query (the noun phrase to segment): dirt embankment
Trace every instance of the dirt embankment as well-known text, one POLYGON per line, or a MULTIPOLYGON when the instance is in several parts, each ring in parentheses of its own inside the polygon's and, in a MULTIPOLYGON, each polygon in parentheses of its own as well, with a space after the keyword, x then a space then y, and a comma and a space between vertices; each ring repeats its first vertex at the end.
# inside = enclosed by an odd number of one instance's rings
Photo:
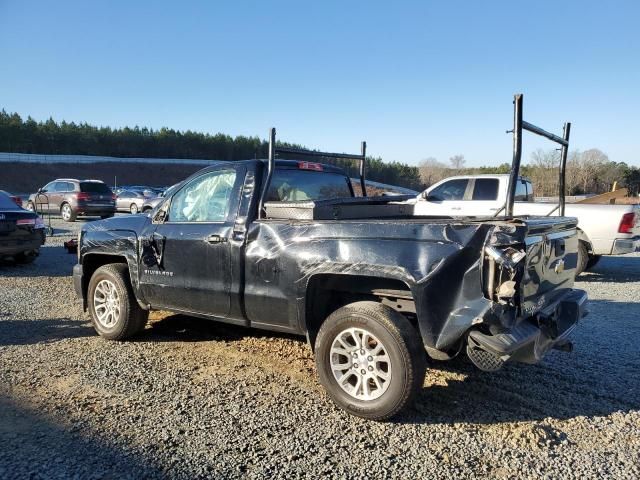
POLYGON ((89 178, 102 180, 109 185, 113 185, 117 179, 117 184, 124 185, 140 184, 152 186, 169 186, 182 180, 206 165, 185 165, 164 163, 150 164, 130 163, 109 163, 105 162, 90 164, 59 163, 43 164, 16 162, 0 164, 0 189, 16 193, 23 193, 35 191, 50 181, 57 178, 89 178))

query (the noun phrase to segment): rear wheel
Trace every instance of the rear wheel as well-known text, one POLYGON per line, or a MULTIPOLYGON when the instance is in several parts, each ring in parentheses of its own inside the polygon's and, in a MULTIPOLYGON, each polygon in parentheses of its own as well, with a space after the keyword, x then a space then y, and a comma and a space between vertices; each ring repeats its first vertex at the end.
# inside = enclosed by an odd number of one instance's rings
POLYGON ((138 304, 133 292, 129 279, 127 266, 123 264, 108 264, 97 269, 91 278, 88 290, 88 302, 94 328, 99 335, 110 340, 121 340, 129 338, 143 330, 148 318, 148 311, 142 309, 138 304))
POLYGON ((315 346, 316 364, 321 382, 334 402, 341 408, 352 414, 369 419, 382 420, 392 417, 410 403, 423 383, 426 367, 426 355, 417 331, 405 317, 387 306, 371 301, 363 301, 350 304, 335 311, 323 323, 318 334, 315 346))
POLYGON ((580 241, 578 243, 577 260, 576 277, 582 273, 587 269, 589 258, 588 246, 586 242, 580 241))
POLYGON ((130 207, 130 213, 133 214, 137 214, 139 210, 137 204, 133 203, 130 207))
POLYGON ((77 216, 70 205, 68 203, 64 203, 61 207, 61 216, 64 221, 69 222, 73 222, 76 220, 77 216))

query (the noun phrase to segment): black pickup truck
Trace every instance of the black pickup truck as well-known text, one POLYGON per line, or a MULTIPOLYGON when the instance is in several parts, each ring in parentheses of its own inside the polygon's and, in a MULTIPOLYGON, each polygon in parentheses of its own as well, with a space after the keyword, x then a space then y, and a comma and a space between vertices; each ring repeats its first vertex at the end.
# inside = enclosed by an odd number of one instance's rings
POLYGON ((85 224, 79 236, 78 264, 73 269, 75 289, 89 310, 97 333, 106 338, 120 341, 143 330, 150 309, 163 309, 244 326, 305 335, 314 351, 320 380, 336 404, 353 414, 372 419, 386 419, 401 410, 423 384, 428 357, 444 361, 463 351, 482 370, 496 370, 509 360, 537 363, 550 348, 571 349, 567 336, 585 313, 586 293, 572 288, 577 258, 576 220, 562 217, 444 218, 414 216, 402 197, 355 197, 349 177, 339 168, 327 164, 290 160, 275 160, 272 153, 270 160, 224 162, 205 168, 183 182, 148 215, 129 215, 85 224))

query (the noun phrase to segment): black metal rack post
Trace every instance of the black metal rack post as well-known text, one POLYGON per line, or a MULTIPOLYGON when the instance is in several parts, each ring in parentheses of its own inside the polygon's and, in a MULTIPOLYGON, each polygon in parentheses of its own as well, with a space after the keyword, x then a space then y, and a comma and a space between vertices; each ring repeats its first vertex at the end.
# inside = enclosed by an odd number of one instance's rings
POLYGON ((507 192, 507 202, 505 206, 505 216, 512 216, 515 197, 515 193, 516 185, 519 179, 519 175, 522 151, 522 131, 526 130, 537 135, 544 137, 560 145, 561 145, 561 159, 559 169, 559 204, 551 213, 559 207, 561 217, 565 212, 565 189, 566 165, 569 143, 569 137, 571 124, 567 122, 564 126, 562 138, 547 131, 537 126, 523 120, 523 94, 516 94, 514 97, 514 126, 512 131, 513 135, 513 157, 512 164, 507 192))
POLYGON ((359 167, 360 183, 363 196, 367 197, 365 177, 366 170, 365 166, 366 162, 366 141, 361 142, 361 152, 359 155, 355 154, 335 153, 323 152, 311 150, 287 148, 288 147, 276 147, 276 129, 271 127, 269 135, 269 145, 268 160, 267 175, 261 195, 259 207, 259 217, 262 218, 263 208, 266 198, 267 192, 270 186, 275 165, 275 158, 277 154, 284 153, 298 155, 355 160, 359 160, 359 167))

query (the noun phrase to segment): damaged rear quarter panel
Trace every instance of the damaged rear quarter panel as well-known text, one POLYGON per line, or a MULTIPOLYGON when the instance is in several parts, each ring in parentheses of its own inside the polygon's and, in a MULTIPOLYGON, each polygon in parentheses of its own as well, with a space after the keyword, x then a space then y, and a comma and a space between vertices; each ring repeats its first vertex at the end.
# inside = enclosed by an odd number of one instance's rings
POLYGON ((334 274, 357 277, 362 276, 399 280, 409 287, 415 301, 419 327, 425 346, 441 349, 453 344, 492 303, 484 297, 480 272, 483 246, 491 232, 498 239, 514 243, 514 237, 525 236, 515 226, 484 222, 440 220, 426 221, 371 220, 299 222, 267 220, 253 223, 249 230, 247 249, 245 300, 247 316, 252 323, 263 323, 301 333, 306 331, 305 318, 306 293, 310 281, 316 275, 334 274))

